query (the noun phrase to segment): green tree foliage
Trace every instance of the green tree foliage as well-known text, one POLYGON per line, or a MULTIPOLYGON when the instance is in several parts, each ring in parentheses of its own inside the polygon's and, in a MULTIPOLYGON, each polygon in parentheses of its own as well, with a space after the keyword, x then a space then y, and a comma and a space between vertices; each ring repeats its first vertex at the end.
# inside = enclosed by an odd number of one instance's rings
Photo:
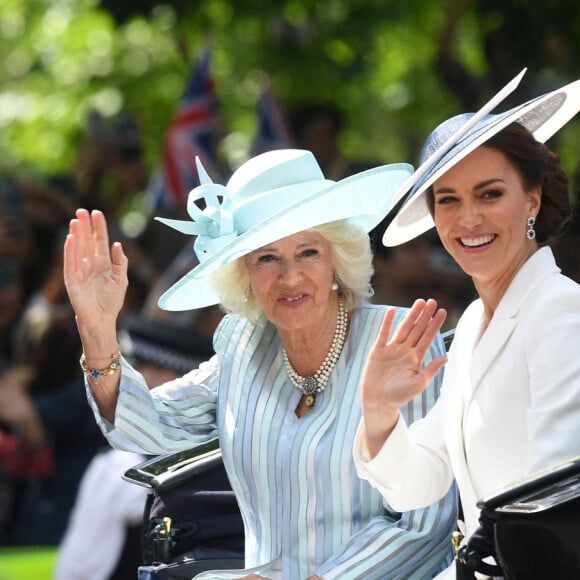
MULTIPOLYGON (((331 101, 345 111, 348 120, 342 143, 344 154, 357 159, 376 161, 416 161, 421 141, 436 124, 451 114, 480 105, 507 80, 527 65, 530 69, 516 97, 517 101, 578 77, 577 57, 580 46, 580 4, 572 0, 533 4, 520 0, 451 0, 447 2, 387 0, 222 0, 157 2, 145 0, 4 0, 0 6, 0 162, 3 169, 16 168, 46 174, 66 172, 74 162, 78 143, 86 129, 88 114, 94 108, 107 117, 125 109, 138 117, 142 127, 148 164, 153 168, 158 162, 165 128, 178 101, 192 63, 209 37, 214 48, 212 65, 229 145, 242 153, 255 128, 255 108, 265 75, 272 79, 277 94, 287 106, 304 101, 331 101)), ((575 164, 579 130, 572 124, 561 137, 562 154, 566 161, 575 164)))

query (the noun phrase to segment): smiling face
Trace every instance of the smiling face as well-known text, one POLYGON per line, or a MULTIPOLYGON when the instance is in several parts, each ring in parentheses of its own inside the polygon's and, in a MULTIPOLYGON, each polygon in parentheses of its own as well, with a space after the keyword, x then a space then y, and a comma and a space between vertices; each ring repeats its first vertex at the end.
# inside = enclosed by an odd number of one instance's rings
POLYGON ((521 266, 537 248, 537 243, 526 238, 526 221, 530 216, 536 217, 540 209, 541 193, 540 186, 525 192, 521 176, 503 153, 488 147, 479 147, 459 162, 434 183, 434 219, 439 236, 444 246, 465 272, 473 278, 478 290, 485 284, 501 292, 505 290, 521 266))
POLYGON ((334 320, 332 313, 336 310, 336 292, 331 291, 334 275, 334 269, 330 243, 317 232, 305 231, 282 239, 252 252, 244 258, 249 277, 250 287, 269 320, 280 330, 292 331, 322 328, 329 319, 334 320))

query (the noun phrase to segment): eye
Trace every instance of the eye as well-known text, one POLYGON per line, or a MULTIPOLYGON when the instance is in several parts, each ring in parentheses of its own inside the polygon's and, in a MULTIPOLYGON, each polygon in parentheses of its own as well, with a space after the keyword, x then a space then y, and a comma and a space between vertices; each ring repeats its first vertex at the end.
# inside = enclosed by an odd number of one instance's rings
POLYGON ((300 256, 305 258, 316 257, 319 255, 319 251, 316 249, 312 248, 308 248, 301 252, 300 256))
POLYGON ((486 199, 495 199, 503 196, 503 192, 497 189, 489 189, 484 191, 482 197, 486 199))
POLYGON ((446 194, 442 195, 436 196, 435 200, 435 204, 440 205, 446 205, 451 203, 457 200, 457 197, 452 195, 446 194))
POLYGON ((256 260, 258 264, 265 264, 270 263, 276 260, 277 259, 275 255, 271 254, 264 254, 259 256, 256 260))

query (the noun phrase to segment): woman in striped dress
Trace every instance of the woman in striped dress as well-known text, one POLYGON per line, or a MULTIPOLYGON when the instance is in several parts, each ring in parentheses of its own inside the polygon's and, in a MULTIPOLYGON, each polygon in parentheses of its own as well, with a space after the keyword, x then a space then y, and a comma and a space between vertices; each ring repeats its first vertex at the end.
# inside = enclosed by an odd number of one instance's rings
MULTIPOLYGON (((310 151, 280 150, 259 155, 241 166, 224 186, 213 184, 198 163, 202 184, 190 193, 188 208, 192 221, 161 220, 182 232, 196 236, 194 247, 200 264, 171 287, 158 302, 166 310, 184 310, 220 303, 227 312, 214 335, 215 356, 184 376, 151 390, 120 354, 114 329, 127 286, 127 260, 119 243, 110 246, 105 218, 100 211, 77 210, 65 246, 65 279, 85 352, 80 362, 87 376, 87 393, 101 429, 113 446, 153 454, 184 450, 218 436, 225 465, 243 517, 245 529, 245 570, 204 572, 196 578, 338 579, 428 579, 449 561, 450 536, 456 522, 456 500, 453 489, 445 498, 424 509, 396 514, 373 487, 357 477, 351 452, 361 413, 359 388, 363 366, 387 307, 368 305, 372 267, 368 232, 382 220, 396 190, 412 169, 406 165, 381 166, 336 183, 325 179, 310 151), (194 201, 203 197, 205 209, 198 208, 194 201)), ((436 377, 425 391, 401 410, 410 422, 425 415, 439 394, 440 377, 436 377)), ((445 352, 439 338, 430 347, 428 358, 445 352)), ((396 320, 403 318, 406 309, 397 309, 396 320)))

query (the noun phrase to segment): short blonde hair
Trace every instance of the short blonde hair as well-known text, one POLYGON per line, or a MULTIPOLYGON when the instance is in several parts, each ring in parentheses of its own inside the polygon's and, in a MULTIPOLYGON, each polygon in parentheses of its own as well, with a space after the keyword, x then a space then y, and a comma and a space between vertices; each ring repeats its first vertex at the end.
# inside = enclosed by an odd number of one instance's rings
MULTIPOLYGON (((312 228, 310 231, 317 232, 330 243, 333 264, 339 287, 338 291, 344 302, 346 309, 350 311, 366 302, 373 294, 371 283, 373 272, 370 238, 364 229, 348 220, 341 220, 312 228)), ((234 261, 225 265, 210 275, 210 282, 219 296, 222 308, 226 311, 245 317, 255 324, 263 314, 263 310, 253 293, 249 291, 249 276, 243 256, 234 261)))

